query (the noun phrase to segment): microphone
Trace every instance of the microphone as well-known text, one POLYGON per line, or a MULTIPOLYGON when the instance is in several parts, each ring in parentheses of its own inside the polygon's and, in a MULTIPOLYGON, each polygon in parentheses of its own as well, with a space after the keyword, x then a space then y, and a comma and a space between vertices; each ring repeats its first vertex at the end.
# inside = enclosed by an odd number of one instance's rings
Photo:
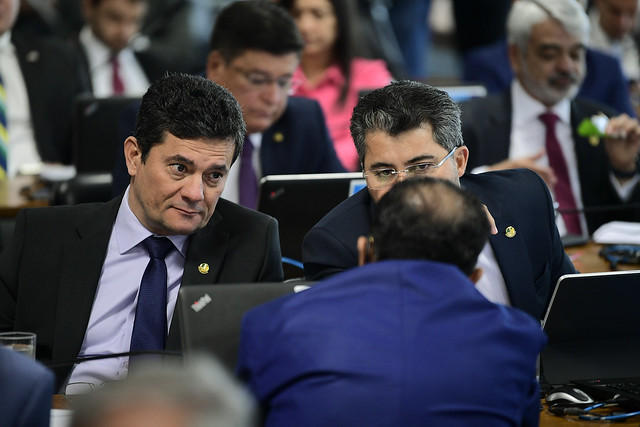
POLYGON ((146 355, 175 356, 182 356, 182 353, 177 351, 159 350, 141 350, 137 351, 133 351, 117 353, 84 356, 73 359, 62 360, 58 361, 40 362, 50 368, 58 368, 76 365, 88 361, 106 359, 112 358, 131 357, 146 355))
POLYGON ((608 205, 600 205, 586 206, 579 208, 569 209, 565 209, 555 208, 555 212, 558 214, 583 214, 605 212, 611 212, 627 210, 632 209, 640 209, 640 202, 633 202, 635 203, 608 205))

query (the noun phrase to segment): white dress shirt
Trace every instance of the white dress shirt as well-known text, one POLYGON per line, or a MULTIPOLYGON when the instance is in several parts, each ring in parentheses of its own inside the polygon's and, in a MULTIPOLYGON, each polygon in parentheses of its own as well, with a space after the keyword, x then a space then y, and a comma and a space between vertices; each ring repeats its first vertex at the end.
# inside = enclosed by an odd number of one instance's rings
MULTIPOLYGON (((84 26, 79 35, 79 39, 84 48, 85 53, 87 58, 94 96, 99 97, 108 97, 114 95, 113 90, 112 79, 113 73, 111 61, 111 52, 109 48, 95 36, 89 26, 84 26)), ((136 58, 132 49, 128 47, 118 53, 117 56, 119 63, 119 74, 124 86, 124 92, 122 95, 135 97, 142 96, 146 91, 150 84, 148 79, 142 67, 136 58)))
POLYGON ((11 41, 11 32, 5 32, 0 38, 0 69, 6 94, 6 111, 8 138, 8 177, 13 177, 20 172, 22 168, 31 170, 41 164, 41 159, 37 149, 31 116, 30 105, 26 86, 18 60, 15 48, 11 41))
MULTIPOLYGON (((222 196, 227 200, 238 203, 239 199, 239 189, 240 167, 242 160, 241 156, 240 155, 232 166, 229 173, 222 196)), ((249 135, 249 136, 254 148, 252 155, 252 162, 255 173, 258 180, 262 177, 262 171, 260 159, 260 153, 262 137, 262 133, 254 133, 249 135)))
MULTIPOLYGON (((131 210, 128 203, 129 188, 127 188, 113 227, 89 320, 79 357, 125 352, 129 351, 140 283, 150 257, 140 243, 152 234, 140 223, 131 210)), ((61 392, 74 393, 88 391, 88 384, 99 385, 106 382, 123 378, 128 370, 128 357, 123 357, 84 362, 75 365, 68 380, 69 386, 63 385, 61 392)), ((169 331, 183 272, 188 243, 188 236, 168 236, 176 248, 165 259, 168 277, 167 312, 167 326, 169 331)))

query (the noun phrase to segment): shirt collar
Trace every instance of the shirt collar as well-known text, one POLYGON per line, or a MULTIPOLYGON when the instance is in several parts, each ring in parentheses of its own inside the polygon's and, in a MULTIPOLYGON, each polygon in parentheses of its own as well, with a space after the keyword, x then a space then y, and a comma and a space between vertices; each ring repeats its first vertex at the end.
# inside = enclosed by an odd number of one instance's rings
MULTIPOLYGON (((128 186, 121 202, 115 222, 114 228, 116 235, 119 253, 123 254, 129 251, 145 239, 153 234, 143 226, 134 214, 131 209, 128 202, 130 188, 128 186)), ((167 236, 185 259, 188 245, 188 235, 174 235, 167 236)))
MULTIPOLYGON (((344 84, 345 78, 342 72, 337 64, 332 64, 323 72, 322 77, 318 80, 318 84, 314 87, 318 87, 324 84, 330 84, 340 86, 344 84)), ((305 75, 300 66, 298 66, 293 75, 292 80, 296 82, 301 86, 308 90, 312 89, 308 80, 305 75)))
POLYGON ((537 120, 540 114, 550 111, 556 114, 561 122, 566 124, 570 124, 570 100, 565 98, 550 108, 546 106, 528 94, 517 79, 513 79, 511 90, 512 97, 513 125, 515 126, 531 122, 537 120))
POLYGON ((11 47, 12 46, 11 39, 11 31, 8 31, 1 35, 0 36, 0 51, 5 51, 11 47))

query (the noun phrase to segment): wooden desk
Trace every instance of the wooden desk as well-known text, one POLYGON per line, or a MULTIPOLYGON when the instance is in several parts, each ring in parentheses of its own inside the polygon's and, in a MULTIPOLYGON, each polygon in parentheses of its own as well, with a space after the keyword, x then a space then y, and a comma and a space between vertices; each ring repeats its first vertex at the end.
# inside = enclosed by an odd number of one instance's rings
POLYGON ((36 207, 47 206, 50 202, 46 199, 30 199, 24 189, 33 187, 39 185, 35 176, 19 176, 9 180, 0 181, 0 218, 14 218, 19 210, 26 207, 36 207))
MULTIPOLYGON (((604 246, 591 242, 586 243, 588 244, 566 248, 565 250, 573 262, 575 267, 579 272, 584 273, 602 272, 611 271, 609 263, 605 258, 599 255, 599 251, 604 246)), ((640 269, 640 264, 624 264, 620 263, 618 266, 618 270, 633 270, 640 269)))

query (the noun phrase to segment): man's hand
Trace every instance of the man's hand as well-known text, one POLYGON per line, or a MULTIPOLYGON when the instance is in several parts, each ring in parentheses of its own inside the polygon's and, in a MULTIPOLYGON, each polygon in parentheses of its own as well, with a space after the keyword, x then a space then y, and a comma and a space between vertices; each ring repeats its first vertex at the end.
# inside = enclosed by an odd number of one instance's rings
MULTIPOLYGON (((605 134, 612 137, 604 138, 605 150, 609 158, 610 164, 615 171, 626 173, 634 173, 637 169, 637 164, 640 151, 640 123, 637 119, 632 118, 625 114, 609 119, 605 130, 605 134)), ((619 180, 624 181, 624 178, 617 177, 619 180)))
POLYGON ((493 216, 490 213, 487 207, 484 204, 482 205, 485 211, 490 224, 490 233, 493 235, 497 234, 498 232, 493 216))
POLYGON ((508 169, 523 168, 529 169, 537 173, 545 182, 550 189, 552 189, 556 183, 557 179, 551 167, 539 165, 538 160, 545 155, 546 151, 543 149, 532 156, 515 159, 507 159, 487 167, 491 171, 508 169))

